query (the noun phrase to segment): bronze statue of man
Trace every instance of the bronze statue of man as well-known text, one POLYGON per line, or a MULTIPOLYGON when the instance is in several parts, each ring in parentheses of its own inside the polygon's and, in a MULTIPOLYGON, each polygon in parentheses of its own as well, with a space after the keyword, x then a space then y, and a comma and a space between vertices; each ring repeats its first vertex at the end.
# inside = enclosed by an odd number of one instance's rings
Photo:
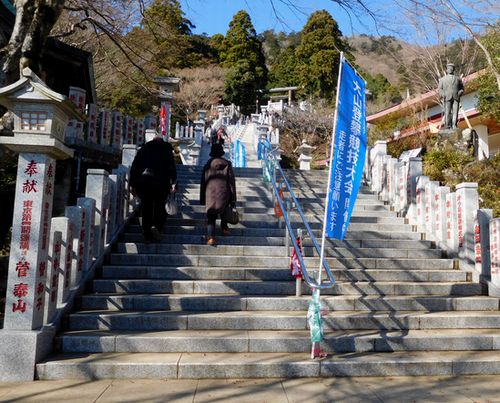
POLYGON ((454 74, 455 65, 451 63, 447 63, 447 74, 439 80, 438 88, 439 94, 443 102, 444 112, 444 128, 449 129, 453 129, 457 128, 458 112, 460 103, 460 99, 464 91, 464 87, 461 78, 454 74))

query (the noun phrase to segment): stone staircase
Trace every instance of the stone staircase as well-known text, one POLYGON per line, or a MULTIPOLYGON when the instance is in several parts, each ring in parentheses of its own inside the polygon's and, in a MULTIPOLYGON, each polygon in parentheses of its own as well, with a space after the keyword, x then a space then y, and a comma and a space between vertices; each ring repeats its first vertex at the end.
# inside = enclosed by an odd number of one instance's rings
MULTIPOLYGON (((274 217, 270 193, 262 183, 260 168, 236 169, 239 209, 243 219, 227 237, 218 236, 218 247, 205 246, 204 207, 198 204, 200 168, 179 166, 179 182, 185 198, 181 218, 169 219, 161 244, 143 244, 138 218, 129 227, 102 270, 81 299, 78 310, 68 316, 66 328, 57 338, 57 353, 36 366, 39 379, 82 378, 235 378, 276 377, 500 374, 500 322, 499 299, 485 296, 481 285, 470 282, 471 274, 458 270, 458 262, 447 258, 437 249, 368 192, 361 190, 345 241, 328 240, 326 252, 337 282, 335 287, 322 293, 323 306, 330 311, 324 316, 325 340, 321 347, 331 355, 321 360, 311 360, 306 315, 310 290, 303 285, 304 296, 295 297, 295 281, 290 277, 283 230, 274 217)), ((319 240, 321 230, 326 172, 287 171, 287 175, 319 240)), ((319 260, 308 239, 304 240, 307 268, 318 268, 319 260)))

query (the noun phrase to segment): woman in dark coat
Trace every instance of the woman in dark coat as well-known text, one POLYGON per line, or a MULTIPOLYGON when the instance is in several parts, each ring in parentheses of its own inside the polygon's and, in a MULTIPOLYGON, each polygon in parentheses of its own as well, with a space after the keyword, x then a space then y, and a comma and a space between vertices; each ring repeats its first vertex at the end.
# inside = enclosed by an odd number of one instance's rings
MULTIPOLYGON (((236 191, 235 178, 231 162, 223 158, 224 152, 222 144, 217 143, 212 145, 210 155, 212 158, 208 160, 204 167, 201 180, 200 193, 200 204, 205 205, 206 209, 208 222, 207 229, 207 245, 216 245, 215 232, 215 223, 217 218, 224 210, 229 205, 235 206, 236 202, 236 191)), ((221 219, 221 229, 223 235, 229 235, 228 223, 221 219)))

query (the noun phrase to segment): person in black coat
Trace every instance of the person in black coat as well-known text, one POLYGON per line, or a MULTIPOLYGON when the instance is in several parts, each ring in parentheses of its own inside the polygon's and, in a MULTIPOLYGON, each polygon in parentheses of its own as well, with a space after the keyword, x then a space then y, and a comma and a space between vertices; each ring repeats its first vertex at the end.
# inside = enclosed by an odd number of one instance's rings
POLYGON ((161 232, 166 220, 165 201, 170 192, 176 190, 176 186, 177 174, 172 145, 164 141, 161 137, 157 136, 144 144, 138 151, 131 166, 130 175, 130 183, 132 194, 136 195, 141 199, 142 222, 143 235, 145 242, 157 241, 161 240, 161 232))

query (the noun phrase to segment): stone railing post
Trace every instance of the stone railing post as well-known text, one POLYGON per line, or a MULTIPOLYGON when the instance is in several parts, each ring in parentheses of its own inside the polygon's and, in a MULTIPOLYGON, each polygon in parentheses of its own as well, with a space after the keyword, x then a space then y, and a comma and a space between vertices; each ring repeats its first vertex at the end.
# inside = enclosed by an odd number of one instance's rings
POLYGON ((372 173, 372 190, 378 194, 381 190, 381 164, 383 156, 387 154, 387 141, 377 141, 374 146, 371 150, 371 157, 370 159, 372 163, 371 171, 372 173))
POLYGON ((439 186, 439 181, 429 181, 425 186, 425 223, 426 239, 433 241, 435 241, 435 214, 434 210, 435 194, 439 186))
POLYGON ((400 212, 401 206, 401 194, 400 196, 401 189, 401 185, 404 169, 404 162, 398 160, 395 164, 394 169, 394 179, 393 183, 394 189, 394 198, 393 207, 394 211, 400 212))
POLYGON ((479 276, 480 281, 490 279, 491 273, 490 248, 490 230, 489 226, 493 216, 493 211, 490 209, 479 209, 474 211, 474 240, 475 262, 475 269, 479 276))
POLYGON ((84 243, 83 225, 85 224, 85 213, 82 207, 76 206, 68 206, 65 210, 65 216, 69 219, 71 232, 73 236, 72 245, 72 250, 71 289, 79 285, 83 273, 84 243))
POLYGON ((489 236, 490 244, 490 251, 491 273, 491 282, 495 288, 499 291, 499 297, 500 295, 500 218, 495 218, 490 221, 490 232, 489 236))
POLYGON ((391 206, 393 206, 395 202, 396 198, 396 190, 397 186, 396 177, 396 163, 399 161, 395 158, 390 158, 388 163, 387 172, 387 180, 388 196, 388 200, 391 206))
POLYGON ((439 248, 446 250, 447 230, 447 223, 446 216, 447 218, 446 205, 446 195, 450 193, 450 188, 445 186, 441 186, 436 189, 434 196, 434 200, 435 230, 435 237, 434 239, 439 248))
POLYGON ((456 202, 456 192, 446 194, 446 248, 448 252, 449 257, 454 257, 458 255, 458 224, 456 202))
POLYGON ((73 236, 70 231, 71 231, 69 220, 67 217, 57 217, 52 219, 52 223, 53 231, 61 233, 60 262, 58 273, 59 277, 58 281, 59 287, 57 299, 57 305, 59 306, 64 305, 67 301, 71 286, 72 251, 73 246, 72 242, 73 236))
POLYGON ((382 182, 381 189, 382 187, 380 196, 383 201, 387 202, 389 199, 389 169, 388 171, 390 158, 392 157, 389 155, 383 155, 382 158, 382 173, 381 182, 382 182))
POLYGON ((87 172, 87 183, 85 196, 94 199, 96 202, 95 219, 95 234, 94 238, 95 242, 94 251, 94 256, 100 256, 102 253, 104 248, 106 236, 106 229, 108 220, 109 198, 109 174, 105 170, 99 169, 89 169, 87 172))
POLYGON ((398 210, 401 216, 405 216, 407 212, 408 206, 408 193, 407 189, 408 183, 408 173, 409 165, 407 161, 402 161, 399 169, 398 180, 398 189, 399 197, 398 210))
MULTIPOLYGON (((108 176, 109 182, 109 186, 110 202, 108 214, 109 216, 109 227, 107 231, 106 240, 106 244, 109 243, 113 235, 119 224, 118 222, 120 218, 120 211, 119 204, 121 200, 120 199, 119 191, 120 187, 120 176, 115 173, 108 176)), ((117 172, 114 169, 113 172, 117 172)))
POLYGON ((465 264, 474 265, 474 211, 479 208, 479 203, 477 189, 479 184, 475 183, 461 183, 456 186, 457 209, 458 225, 458 252, 459 258, 463 259, 465 264))
POLYGON ((425 211, 425 186, 429 181, 429 177, 425 176, 420 176, 417 180, 416 196, 417 212, 417 224, 420 228, 420 231, 425 231, 426 216, 425 211))
POLYGON ((411 157, 408 163, 407 188, 407 197, 408 209, 407 216, 408 220, 411 225, 417 225, 417 205, 416 196, 417 182, 418 178, 422 175, 422 158, 418 157, 411 157))
POLYGON ((93 262, 94 241, 95 233, 94 234, 95 226, 95 200, 90 198, 77 198, 77 206, 82 208, 84 213, 84 225, 82 229, 84 237, 83 262, 83 270, 85 271, 89 270, 93 262))
POLYGON ((59 281, 59 273, 61 266, 61 255, 62 233, 59 231, 52 231, 49 246, 49 255, 47 272, 45 313, 44 314, 44 323, 48 324, 53 322, 52 321, 57 308, 59 281))

